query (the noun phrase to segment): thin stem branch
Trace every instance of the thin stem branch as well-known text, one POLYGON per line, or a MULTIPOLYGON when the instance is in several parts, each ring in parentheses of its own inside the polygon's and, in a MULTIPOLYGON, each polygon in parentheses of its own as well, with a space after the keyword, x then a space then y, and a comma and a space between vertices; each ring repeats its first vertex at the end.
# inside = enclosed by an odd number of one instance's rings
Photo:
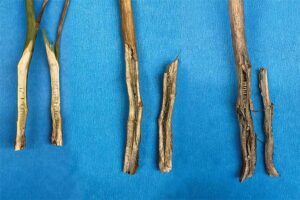
POLYGON ((272 123, 274 106, 270 99, 267 74, 267 69, 263 68, 261 68, 259 72, 259 85, 261 92, 264 108, 264 130, 266 139, 265 140, 265 163, 266 169, 269 175, 272 176, 279 176, 279 174, 276 169, 273 162, 273 157, 274 143, 273 136, 272 123))
POLYGON ((179 59, 178 61, 178 57, 174 62, 170 64, 164 74, 163 85, 163 97, 162 106, 160 114, 158 121, 159 129, 159 167, 161 172, 170 172, 172 168, 172 116, 174 105, 176 94, 176 88, 177 72, 179 59))
POLYGON ((44 11, 45 8, 48 2, 48 0, 43 0, 43 2, 41 10, 36 22, 36 29, 38 30, 40 26, 41 21, 44 11))
POLYGON ((55 50, 55 54, 58 61, 59 61, 60 57, 60 48, 61 34, 63 26, 67 12, 70 1, 71 0, 65 0, 64 7, 63 6, 63 11, 62 11, 59 23, 57 30, 56 37, 55 50))
POLYGON ((242 152, 242 168, 240 178, 241 183, 247 178, 252 176, 255 169, 256 161, 256 139, 251 112, 253 105, 251 99, 251 66, 248 54, 246 43, 244 20, 244 0, 229 0, 229 10, 231 25, 232 40, 237 68, 238 78, 238 97, 236 107, 236 109, 239 121, 240 131, 241 146, 242 152))
POLYGON ((132 5, 131 0, 120 0, 120 4, 122 23, 122 28, 124 43, 125 52, 126 72, 126 81, 128 93, 129 101, 129 113, 127 125, 127 139, 125 153, 124 164, 123 169, 124 173, 135 174, 138 167, 138 155, 139 147, 141 132, 141 123, 143 106, 140 93, 139 73, 138 64, 138 60, 136 44, 134 28, 134 22, 132 10, 132 5))
POLYGON ((52 90, 51 99, 51 108, 52 124, 52 128, 51 143, 54 145, 59 146, 63 146, 62 123, 61 107, 60 105, 61 101, 60 100, 60 71, 59 58, 60 44, 61 34, 65 18, 70 1, 69 0, 65 0, 64 6, 61 15, 57 31, 57 36, 55 44, 55 50, 54 48, 50 43, 47 37, 46 32, 47 31, 43 30, 44 41, 48 60, 50 70, 51 86, 51 92, 52 90))
POLYGON ((17 126, 17 130, 15 146, 15 150, 21 150, 25 148, 25 128, 28 110, 27 101, 27 81, 28 71, 32 56, 37 33, 39 28, 40 21, 41 21, 44 9, 47 3, 47 0, 44 0, 38 21, 35 20, 34 5, 33 0, 26 0, 26 5, 27 27, 27 35, 24 50, 21 58, 18 64, 18 109, 17 126))

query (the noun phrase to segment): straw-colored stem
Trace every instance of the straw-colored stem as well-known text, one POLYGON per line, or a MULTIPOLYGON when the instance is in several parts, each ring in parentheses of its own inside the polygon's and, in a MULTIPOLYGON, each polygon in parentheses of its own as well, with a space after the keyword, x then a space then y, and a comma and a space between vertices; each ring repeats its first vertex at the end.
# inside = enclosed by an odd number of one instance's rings
POLYGON ((62 122, 61 108, 60 103, 61 103, 60 96, 60 67, 59 63, 60 51, 60 43, 62 30, 64 22, 67 12, 70 0, 65 0, 64 6, 62 11, 57 30, 55 48, 51 45, 47 37, 45 29, 43 31, 44 41, 47 55, 50 72, 51 84, 51 110, 52 124, 52 128, 51 143, 54 145, 59 146, 63 145, 62 122))
POLYGON ((269 90, 268 84, 267 69, 263 68, 261 68, 259 72, 259 85, 263 102, 264 108, 264 122, 265 142, 265 166, 267 171, 270 176, 279 176, 279 174, 276 169, 273 162, 274 141, 273 137, 272 122, 273 116, 274 106, 270 99, 269 90))
POLYGON ((159 168, 161 172, 170 172, 172 169, 172 117, 174 105, 176 94, 176 82, 177 78, 178 58, 172 63, 170 64, 164 74, 163 85, 163 97, 162 106, 160 114, 158 121, 159 131, 159 168))
POLYGON ((46 50, 49 65, 51 82, 51 106, 52 126, 52 130, 51 143, 58 146, 62 146, 63 145, 62 132, 62 120, 60 106, 60 87, 59 72, 60 68, 59 64, 55 55, 54 49, 52 45, 49 42, 46 35, 46 33, 43 29, 43 33, 46 50))
POLYGON ((28 110, 27 101, 27 80, 29 67, 31 60, 34 48, 37 33, 39 29, 40 24, 44 10, 48 1, 49 0, 44 0, 42 6, 37 22, 35 18, 34 7, 33 0, 26 0, 26 5, 27 27, 27 36, 23 53, 21 58, 18 64, 17 71, 18 69, 18 89, 17 94, 18 108, 17 125, 17 129, 15 147, 15 151, 21 150, 25 148, 25 129, 28 110))

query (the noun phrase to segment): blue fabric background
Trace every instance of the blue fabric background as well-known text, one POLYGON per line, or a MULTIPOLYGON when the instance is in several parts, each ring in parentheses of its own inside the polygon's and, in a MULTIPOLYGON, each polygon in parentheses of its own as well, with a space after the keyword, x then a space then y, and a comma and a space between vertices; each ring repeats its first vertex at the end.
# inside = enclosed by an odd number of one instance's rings
MULTIPOLYGON (((118 0, 72 0, 70 6, 61 40, 61 89, 64 141, 66 146, 59 148, 49 145, 49 137, 51 132, 49 71, 41 31, 38 35, 28 78, 28 95, 29 111, 26 130, 27 142, 26 150, 17 153, 13 150, 16 128, 17 63, 21 56, 26 34, 25 2, 20 0, 0 0, 0 91, 0 199, 142 199, 191 198, 220 199, 296 199, 300 194, 300 134, 300 83, 299 79, 300 69, 300 2, 296 0, 245 0, 246 29, 249 52, 253 67, 253 100, 256 111, 262 109, 257 80, 257 71, 262 65, 268 68, 271 96, 275 106, 274 126, 275 150, 274 161, 281 175, 278 179, 269 177, 264 170, 263 151, 262 112, 253 113, 257 138, 257 165, 254 177, 241 184, 238 180, 241 165, 238 122, 235 113, 235 104, 237 93, 236 73, 231 38, 227 4, 227 0, 133 0, 140 68, 141 92, 144 104, 139 169, 134 177, 122 173, 122 166, 125 142, 128 105, 124 71, 123 47, 121 33, 118 0), (161 175, 157 166, 157 153, 158 139, 157 118, 161 107, 162 75, 165 68, 179 53, 180 59, 177 96, 173 120, 174 142, 173 172, 161 175)), ((42 21, 41 27, 46 29, 51 40, 55 40, 55 33, 63 2, 62 0, 50 0, 42 21)), ((36 0, 35 9, 38 14, 42 0, 36 0)))

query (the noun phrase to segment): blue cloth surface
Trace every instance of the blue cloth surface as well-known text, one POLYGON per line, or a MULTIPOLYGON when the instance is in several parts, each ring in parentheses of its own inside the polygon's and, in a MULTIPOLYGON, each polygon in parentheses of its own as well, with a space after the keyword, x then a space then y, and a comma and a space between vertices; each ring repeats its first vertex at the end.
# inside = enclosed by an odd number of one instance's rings
MULTIPOLYGON (((13 149, 16 131, 17 101, 17 65, 22 53, 26 34, 25 2, 20 0, 0 0, 0 7, 0 162, 0 199, 176 199, 296 199, 300 194, 300 119, 300 77, 300 0, 246 0, 245 5, 246 29, 249 54, 253 66, 252 93, 255 110, 262 110, 257 78, 258 69, 262 66, 268 67, 271 98, 275 105, 275 113, 273 122, 275 145, 274 162, 281 176, 277 178, 268 177, 264 168, 264 136, 262 126, 263 112, 254 112, 253 116, 257 138, 257 164, 254 176, 241 184, 238 179, 241 166, 239 135, 239 129, 235 111, 237 91, 236 70, 232 47, 227 0, 133 0, 140 69, 141 92, 144 105, 140 151, 139 168, 135 177, 122 173, 128 105, 125 77, 124 50, 121 36, 118 0, 73 0, 70 5, 62 35, 61 46, 61 91, 64 141, 64 147, 58 148, 49 144, 51 129, 50 102, 50 83, 49 70, 41 30, 38 34, 28 77, 28 98, 29 110, 26 131, 27 145, 25 151, 17 152, 13 149), (171 62, 178 54, 180 59, 177 94, 173 119, 173 171, 168 174, 161 174, 157 167, 158 151, 158 136, 157 119, 160 111, 162 96, 162 76, 167 64, 171 62)), ((63 3, 63 0, 49 0, 40 28, 45 28, 50 39, 54 42, 56 29, 63 3)), ((42 0, 35 0, 35 11, 39 12, 42 0)))

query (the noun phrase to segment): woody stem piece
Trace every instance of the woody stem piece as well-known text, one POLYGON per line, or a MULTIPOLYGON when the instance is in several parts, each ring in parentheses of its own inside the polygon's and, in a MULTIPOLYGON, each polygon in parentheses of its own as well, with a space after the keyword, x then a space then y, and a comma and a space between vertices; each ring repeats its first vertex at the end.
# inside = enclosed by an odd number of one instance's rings
POLYGON ((33 0, 26 0, 26 5, 27 27, 27 36, 24 49, 23 54, 18 64, 17 71, 18 69, 18 100, 17 98, 18 104, 17 129, 15 147, 15 151, 21 150, 25 148, 25 129, 28 109, 27 102, 27 81, 28 71, 32 56, 37 33, 39 29, 40 24, 44 10, 48 1, 49 0, 44 0, 42 6, 37 22, 35 18, 34 7, 33 0))
POLYGON ((128 93, 129 101, 129 113, 127 125, 127 139, 125 153, 124 164, 123 169, 124 173, 135 174, 138 167, 138 155, 139 147, 141 132, 141 123, 143 106, 140 93, 139 72, 138 64, 138 60, 134 27, 134 22, 132 8, 132 4, 131 0, 120 0, 120 6, 122 22, 122 29, 124 44, 125 52, 126 74, 126 81, 128 93))
POLYGON ((163 97, 162 106, 160 114, 158 121, 159 129, 159 167, 161 172, 170 172, 172 168, 172 116, 174 105, 176 94, 176 82, 177 78, 178 58, 173 63, 169 65, 164 75, 163 84, 163 97))
POLYGON ((245 31, 244 22, 244 0, 229 0, 229 10, 231 26, 232 40, 234 50, 235 60, 237 68, 238 82, 238 95, 236 107, 236 110, 239 121, 240 131, 241 148, 242 152, 242 168, 240 176, 240 181, 242 182, 247 178, 252 176, 255 169, 256 161, 256 139, 251 112, 253 107, 251 99, 251 66, 248 54, 246 43, 245 31))
POLYGON ((272 176, 279 176, 279 174, 276 169, 273 162, 273 157, 274 143, 273 136, 272 123, 274 106, 270 99, 267 74, 267 69, 263 68, 261 68, 259 72, 259 85, 261 92, 262 99, 264 107, 264 122, 265 142, 265 163, 266 169, 269 175, 272 176))
POLYGON ((69 0, 65 0, 64 6, 59 23, 57 31, 55 50, 54 47, 50 43, 48 40, 45 30, 43 30, 44 41, 46 49, 47 56, 50 70, 51 86, 52 95, 51 96, 51 108, 52 124, 52 128, 51 143, 54 145, 58 146, 62 146, 63 144, 62 125, 62 120, 60 102, 60 68, 59 61, 60 41, 62 29, 69 4, 69 0))

